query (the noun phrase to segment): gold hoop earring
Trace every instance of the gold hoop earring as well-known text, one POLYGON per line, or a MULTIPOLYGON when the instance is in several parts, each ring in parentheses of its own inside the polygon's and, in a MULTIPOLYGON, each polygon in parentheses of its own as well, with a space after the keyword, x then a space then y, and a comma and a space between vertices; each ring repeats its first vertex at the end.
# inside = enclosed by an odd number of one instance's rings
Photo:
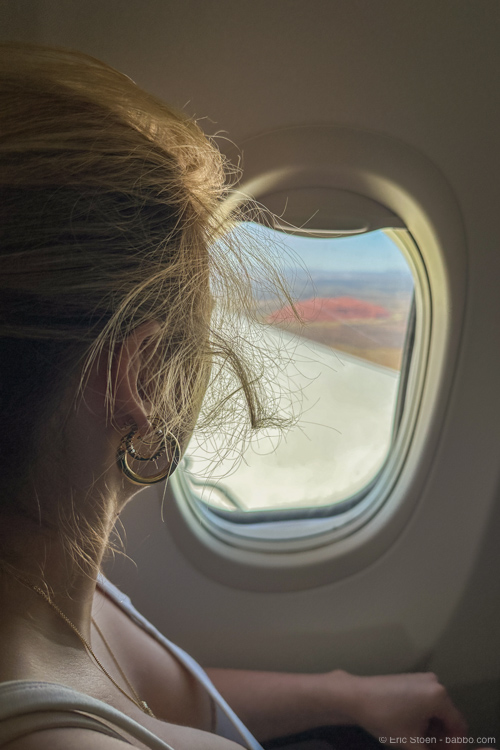
POLYGON ((138 428, 135 422, 118 447, 117 458, 117 463, 125 477, 134 484, 144 486, 155 484, 169 478, 177 468, 181 458, 181 449, 177 438, 171 433, 163 428, 159 420, 155 419, 150 422, 154 432, 154 437, 149 441, 138 433, 138 428), (129 460, 133 460, 141 462, 155 462, 165 454, 167 449, 167 443, 172 454, 167 469, 150 476, 144 476, 137 473, 130 465, 129 460), (159 445, 151 455, 144 455, 132 442, 139 437, 145 447, 153 446, 155 438, 159 445))

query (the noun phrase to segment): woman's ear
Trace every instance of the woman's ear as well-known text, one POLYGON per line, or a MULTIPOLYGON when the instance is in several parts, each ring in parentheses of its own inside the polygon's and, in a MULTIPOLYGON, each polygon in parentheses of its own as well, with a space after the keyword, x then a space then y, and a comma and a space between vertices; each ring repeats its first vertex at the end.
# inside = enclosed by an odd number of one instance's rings
POLYGON ((112 368, 112 378, 111 382, 113 411, 113 420, 118 426, 122 427, 129 423, 134 422, 137 426, 139 432, 147 432, 149 428, 148 415, 145 404, 139 394, 139 387, 138 378, 141 367, 141 358, 140 351, 147 339, 156 334, 160 329, 159 323, 155 321, 149 321, 142 324, 131 333, 120 346, 116 352, 112 368))

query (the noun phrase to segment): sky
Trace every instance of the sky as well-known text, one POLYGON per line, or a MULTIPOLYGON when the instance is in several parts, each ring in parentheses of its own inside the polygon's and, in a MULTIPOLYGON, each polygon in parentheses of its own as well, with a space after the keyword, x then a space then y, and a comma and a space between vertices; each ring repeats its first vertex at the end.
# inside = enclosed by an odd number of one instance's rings
POLYGON ((259 240, 271 244, 276 237, 300 257, 310 272, 318 271, 344 273, 355 272, 401 272, 411 274, 408 264, 396 244, 381 230, 349 237, 325 238, 315 238, 284 234, 255 223, 246 223, 246 228, 259 240))

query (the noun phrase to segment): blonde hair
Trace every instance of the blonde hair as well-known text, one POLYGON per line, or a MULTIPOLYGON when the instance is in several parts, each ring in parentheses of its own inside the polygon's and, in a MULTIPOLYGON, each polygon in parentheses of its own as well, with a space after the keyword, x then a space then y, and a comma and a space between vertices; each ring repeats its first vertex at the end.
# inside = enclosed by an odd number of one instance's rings
POLYGON ((98 357, 107 356, 109 372, 116 348, 133 329, 152 318, 160 323, 160 331, 149 340, 141 375, 143 391, 171 432, 179 436, 191 430, 194 412, 205 388, 208 369, 216 364, 204 423, 211 429, 228 419, 233 428, 243 404, 251 428, 280 423, 277 414, 267 409, 261 379, 263 365, 244 354, 250 343, 220 322, 226 313, 253 315, 252 287, 256 275, 265 275, 277 294, 287 296, 279 275, 255 246, 247 253, 230 230, 238 217, 222 215, 221 206, 228 189, 228 168, 217 148, 192 121, 139 88, 129 78, 96 59, 75 51, 18 44, 0 44, 0 401, 4 415, 4 438, 0 448, 3 478, 27 477, 27 454, 36 454, 43 432, 43 420, 69 373, 81 369, 82 378, 98 357), (216 325, 210 325, 211 293, 215 297, 216 325))

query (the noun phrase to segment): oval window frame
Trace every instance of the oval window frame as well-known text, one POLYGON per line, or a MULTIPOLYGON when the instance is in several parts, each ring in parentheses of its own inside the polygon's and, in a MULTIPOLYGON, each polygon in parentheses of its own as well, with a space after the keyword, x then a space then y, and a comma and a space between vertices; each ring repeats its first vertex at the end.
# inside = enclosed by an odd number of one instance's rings
POLYGON ((397 140, 379 134, 334 127, 294 127, 262 134, 243 143, 244 181, 228 200, 228 207, 252 198, 262 202, 264 195, 295 188, 326 187, 356 193, 379 203, 400 218, 412 236, 422 256, 429 296, 426 318, 427 356, 417 363, 420 395, 414 406, 413 422, 407 430, 407 443, 404 460, 381 502, 346 534, 319 533, 315 540, 287 540, 286 544, 253 539, 249 542, 199 513, 183 492, 181 481, 173 477, 171 491, 173 502, 165 503, 165 516, 177 545, 196 568, 212 579, 235 588, 263 591, 293 591, 325 584, 348 576, 372 563, 396 541, 414 511, 432 466, 444 419, 460 341, 461 326, 465 309, 466 279, 465 237, 459 208, 449 185, 436 167, 419 152, 397 140))

